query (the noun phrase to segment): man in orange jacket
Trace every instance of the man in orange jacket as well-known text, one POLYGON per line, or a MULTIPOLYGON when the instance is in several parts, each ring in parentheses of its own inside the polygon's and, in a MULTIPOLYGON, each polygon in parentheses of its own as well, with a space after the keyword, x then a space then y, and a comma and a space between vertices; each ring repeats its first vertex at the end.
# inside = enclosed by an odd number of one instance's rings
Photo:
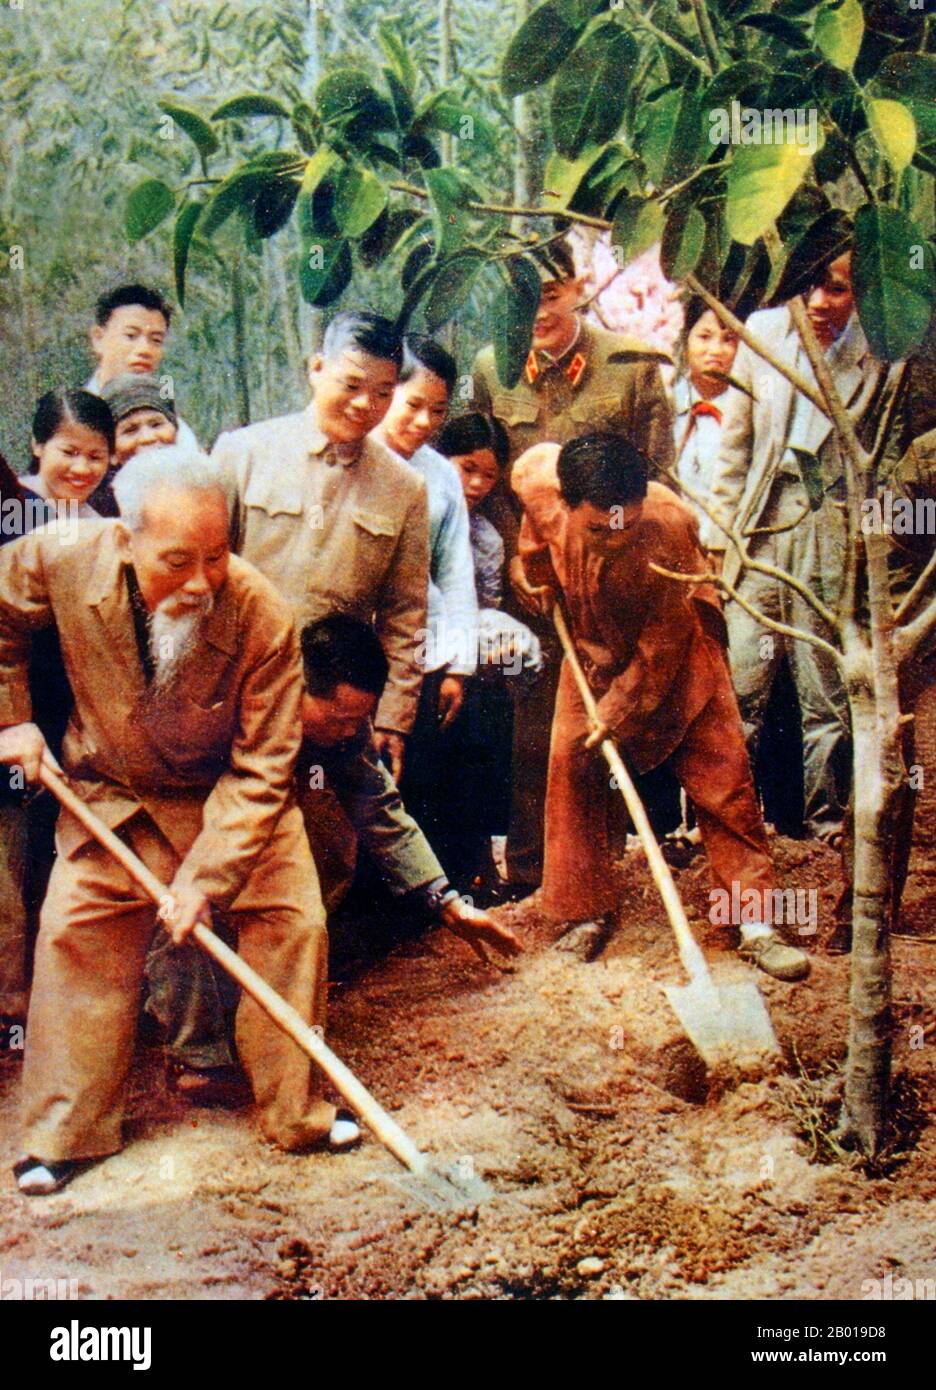
POLYGON ((524 507, 519 549, 528 581, 539 588, 544 612, 562 591, 580 659, 596 697, 600 725, 589 719, 567 662, 563 663, 551 738, 547 799, 543 905, 550 916, 573 923, 563 943, 582 958, 591 959, 605 943, 617 894, 610 870, 622 829, 621 800, 596 749, 605 736, 615 737, 628 764, 640 774, 667 762, 692 800, 715 882, 725 901, 745 906, 731 925, 741 928, 741 952, 777 979, 800 979, 809 972, 808 958, 773 931, 774 875, 725 654, 724 624, 715 587, 705 579, 690 583, 661 574, 655 567, 689 576, 708 572, 694 514, 670 489, 647 480, 649 465, 643 454, 620 436, 591 433, 564 445, 535 445, 515 463, 512 483, 524 507))

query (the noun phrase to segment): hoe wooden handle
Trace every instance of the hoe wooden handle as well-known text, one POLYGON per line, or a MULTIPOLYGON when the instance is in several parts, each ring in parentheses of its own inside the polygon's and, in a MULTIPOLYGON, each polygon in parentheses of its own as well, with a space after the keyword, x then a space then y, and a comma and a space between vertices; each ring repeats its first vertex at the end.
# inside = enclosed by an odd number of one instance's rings
MULTIPOLYGON (((639 795, 617 749, 609 737, 599 745, 624 799, 635 828, 644 848, 649 866, 677 941, 681 961, 691 978, 708 981, 710 977, 705 959, 693 935, 669 867, 663 856, 639 795)), ((600 722, 596 702, 577 655, 565 617, 557 604, 553 611, 553 619, 566 657, 588 714, 596 723, 600 722)))
MULTIPOLYGON (((427 1160, 408 1136, 298 1012, 290 1005, 212 931, 204 925, 196 924, 191 934, 197 942, 316 1064, 390 1152, 410 1171, 421 1176, 428 1170, 427 1160)), ((171 892, 114 832, 106 826, 88 806, 44 760, 40 772, 40 781, 102 846, 107 849, 156 905, 161 905, 171 892)))

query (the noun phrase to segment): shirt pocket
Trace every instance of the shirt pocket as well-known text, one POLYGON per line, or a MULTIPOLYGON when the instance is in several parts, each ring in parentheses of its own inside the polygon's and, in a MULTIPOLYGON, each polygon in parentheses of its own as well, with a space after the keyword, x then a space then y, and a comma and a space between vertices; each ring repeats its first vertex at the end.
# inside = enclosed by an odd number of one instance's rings
POLYGON ((244 495, 244 515, 240 543, 240 550, 275 582, 283 578, 283 569, 296 542, 297 532, 301 531, 303 507, 298 496, 292 496, 285 489, 275 487, 268 479, 256 479, 249 483, 244 495))
POLYGON ((349 598, 371 604, 384 581, 395 552, 399 533, 399 522, 384 513, 355 506, 351 512, 351 525, 348 536, 349 548, 343 558, 343 579, 349 598))
POLYGON ((581 429, 580 434, 592 429, 608 428, 618 423, 621 409, 621 398, 619 394, 607 394, 599 397, 592 396, 573 402, 569 408, 569 416, 581 429))
POLYGON ((226 699, 200 704, 184 693, 169 691, 146 701, 142 709, 140 722, 149 739, 157 748, 165 761, 178 775, 191 776, 203 781, 214 782, 229 766, 231 749, 238 732, 237 701, 226 699))
POLYGON ((499 395, 492 399, 492 412, 507 428, 535 424, 539 416, 539 403, 526 397, 499 395))

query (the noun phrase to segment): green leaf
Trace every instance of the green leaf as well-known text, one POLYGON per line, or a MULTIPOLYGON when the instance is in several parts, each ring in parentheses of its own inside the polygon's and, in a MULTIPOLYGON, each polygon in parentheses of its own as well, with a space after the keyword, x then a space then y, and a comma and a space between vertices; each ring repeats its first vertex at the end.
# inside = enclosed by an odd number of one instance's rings
POLYGON ((630 34, 613 21, 595 27, 559 68, 552 90, 550 116, 555 146, 566 158, 575 159, 588 144, 605 144, 614 135, 621 123, 629 76, 633 75, 639 57, 637 44, 630 34))
POLYGON ((386 67, 382 71, 390 94, 394 110, 400 129, 405 131, 409 129, 414 115, 414 108, 409 93, 392 68, 386 67))
POLYGON ((391 66, 397 78, 407 93, 411 95, 416 85, 416 71, 405 44, 398 30, 399 25, 388 21, 381 21, 377 26, 377 42, 391 66))
POLYGON ((307 164, 301 182, 297 205, 297 218, 300 231, 306 235, 312 235, 316 223, 314 198, 321 184, 345 167, 345 161, 330 147, 324 144, 312 155, 307 164))
POLYGON ((159 103, 160 108, 173 119, 196 146, 203 160, 219 149, 220 143, 217 134, 207 120, 194 110, 164 100, 159 103))
POLYGON ((278 101, 271 97, 259 94, 244 94, 224 102, 211 113, 211 120, 272 116, 290 120, 290 112, 278 101))
POLYGON ((176 290, 180 307, 184 308, 185 298, 185 276, 191 243, 196 225, 204 207, 202 202, 189 201, 183 204, 176 219, 173 235, 173 253, 176 290))
POLYGON ((245 167, 241 167, 228 176, 215 190, 207 202, 199 226, 199 233, 209 239, 223 225, 235 210, 248 211, 260 189, 274 177, 269 173, 245 167))
POLYGON ((604 216, 613 219, 619 197, 623 193, 634 193, 641 187, 636 158, 627 147, 619 143, 612 143, 604 147, 599 157, 590 167, 584 180, 580 183, 568 205, 571 210, 594 216, 604 216))
POLYGON ((317 242, 304 240, 302 259, 300 267, 300 287, 304 300, 315 306, 324 306, 339 298, 351 279, 353 268, 352 256, 347 241, 341 237, 317 242))
POLYGON ((737 21, 738 24, 756 29, 771 38, 783 42, 788 48, 805 50, 810 47, 809 41, 802 29, 791 21, 773 13, 749 15, 737 21))
POLYGON ((273 235, 283 227, 291 215, 299 194, 299 183, 293 178, 277 178, 260 188, 253 205, 253 228, 258 238, 264 239, 273 235))
POLYGON ((687 83, 668 85, 654 100, 643 103, 639 112, 637 133, 638 149, 650 179, 657 188, 667 187, 689 175, 712 151, 703 124, 703 113, 695 87, 687 83))
POLYGON ((332 211, 333 218, 342 235, 348 238, 355 238, 362 235, 374 222, 386 206, 387 193, 379 179, 369 170, 347 166, 341 173, 337 181, 332 211))
POLYGON ((137 185, 130 193, 127 200, 125 216, 125 226, 128 238, 132 242, 138 241, 162 222, 173 210, 175 200, 172 190, 162 181, 150 178, 137 185))
POLYGON ((475 140, 489 151, 496 150, 496 136, 491 124, 482 117, 453 98, 448 91, 436 93, 419 105, 412 126, 412 134, 419 134, 434 129, 449 133, 461 140, 470 142, 475 140))
POLYGON ((326 122, 345 122, 370 114, 384 105, 365 72, 352 68, 337 70, 326 75, 319 84, 316 93, 316 102, 321 119, 326 122))
POLYGON ((936 301, 936 277, 934 273, 933 250, 918 227, 905 213, 890 207, 867 204, 859 209, 855 217, 854 256, 852 274, 859 317, 873 353, 884 361, 898 361, 919 345, 926 333, 936 301))
POLYGON ((803 229, 797 236, 784 241, 785 258, 776 275, 772 275, 765 292, 765 299, 783 303, 800 294, 804 294, 814 286, 828 264, 850 248, 853 233, 849 220, 842 210, 831 208, 823 212, 803 229))
POLYGON ((431 141, 424 135, 417 134, 408 136, 402 142, 402 153, 405 159, 412 159, 419 163, 422 168, 429 169, 438 167, 441 162, 438 151, 431 141))
POLYGON ((310 155, 314 154, 318 146, 321 130, 319 121, 312 108, 305 102, 298 102, 291 113, 291 121, 300 147, 305 154, 310 155))
POLYGON ((727 194, 727 226, 732 238, 744 245, 752 245, 782 212, 810 170, 811 161, 805 149, 793 143, 750 145, 734 150, 728 173, 727 194))
POLYGON ((619 265, 625 266, 638 257, 661 239, 666 214, 658 201, 634 196, 626 196, 618 205, 611 231, 611 244, 619 252, 616 257, 619 265))
POLYGON ((725 106, 733 99, 739 99, 752 92, 766 89, 770 81, 770 72, 764 64, 754 61, 745 60, 733 63, 719 73, 704 91, 701 104, 704 110, 725 106))
POLYGON ((552 77, 572 50, 579 36, 592 16, 604 7, 605 0, 548 0, 532 12, 512 38, 504 57, 501 73, 502 88, 507 96, 515 96, 541 85, 552 77))
POLYGON ((483 253, 471 247, 454 254, 440 265, 434 276, 424 312, 427 329, 431 334, 452 317, 469 295, 478 275, 487 262, 483 253))
POLYGON ((646 348, 629 348, 612 352, 606 360, 610 363, 632 365, 644 362, 655 362, 661 365, 673 365, 673 359, 671 355, 661 350, 646 348))
POLYGON ((429 240, 419 240, 408 253, 402 268, 400 277, 402 286, 407 295, 418 281, 422 282, 424 289, 428 283, 426 275, 431 266, 434 270, 435 262, 434 247, 429 240))
POLYGON ((814 35, 815 45, 828 61, 843 71, 850 71, 858 55, 864 34, 865 22, 860 0, 836 0, 836 3, 825 4, 816 16, 814 35))
POLYGON ((878 145, 898 179, 912 160, 916 150, 916 125, 912 114, 904 103, 884 98, 869 98, 866 103, 869 126, 878 145))
POLYGON ((530 350, 534 323, 540 300, 541 282, 538 272, 526 257, 516 257, 506 262, 505 283, 493 301, 489 322, 489 330, 493 343, 497 375, 502 385, 510 390, 518 383, 530 350))
POLYGON ((936 57, 930 54, 898 53, 886 59, 879 68, 869 88, 872 95, 899 99, 909 107, 914 117, 921 147, 936 141, 936 57))
POLYGON ((825 491, 824 487, 821 461, 815 454, 796 446, 790 446, 797 459, 804 486, 806 491, 810 509, 816 512, 822 504, 825 491))
POLYGON ((391 254, 407 229, 422 221, 428 228, 430 219, 425 218, 414 208, 396 208, 389 212, 385 209, 361 238, 358 249, 361 262, 366 266, 371 267, 376 265, 391 254))
POLYGON ((705 218, 696 207, 686 209, 674 209, 668 216, 661 240, 661 265, 664 273, 670 281, 683 281, 695 268, 702 254, 706 231, 705 218))
POLYGON ((586 176, 604 152, 600 146, 587 146, 575 160, 570 160, 557 153, 552 154, 546 164, 543 177, 543 193, 544 205, 554 205, 557 209, 568 207, 586 176))
POLYGON ((425 180, 430 196, 436 251, 442 256, 458 248, 464 238, 468 220, 466 205, 476 194, 463 175, 451 168, 440 168, 427 171, 425 180))

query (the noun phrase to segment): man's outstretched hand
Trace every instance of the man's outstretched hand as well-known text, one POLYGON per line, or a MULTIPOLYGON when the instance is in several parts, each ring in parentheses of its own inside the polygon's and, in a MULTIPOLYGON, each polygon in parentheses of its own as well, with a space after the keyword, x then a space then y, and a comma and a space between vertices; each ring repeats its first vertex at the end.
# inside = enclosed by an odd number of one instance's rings
POLYGON ((441 914, 442 923, 469 946, 484 964, 490 964, 485 949, 485 944, 505 957, 517 956, 522 950, 520 943, 510 929, 499 924, 488 913, 474 907, 460 898, 456 898, 442 907, 441 914))

